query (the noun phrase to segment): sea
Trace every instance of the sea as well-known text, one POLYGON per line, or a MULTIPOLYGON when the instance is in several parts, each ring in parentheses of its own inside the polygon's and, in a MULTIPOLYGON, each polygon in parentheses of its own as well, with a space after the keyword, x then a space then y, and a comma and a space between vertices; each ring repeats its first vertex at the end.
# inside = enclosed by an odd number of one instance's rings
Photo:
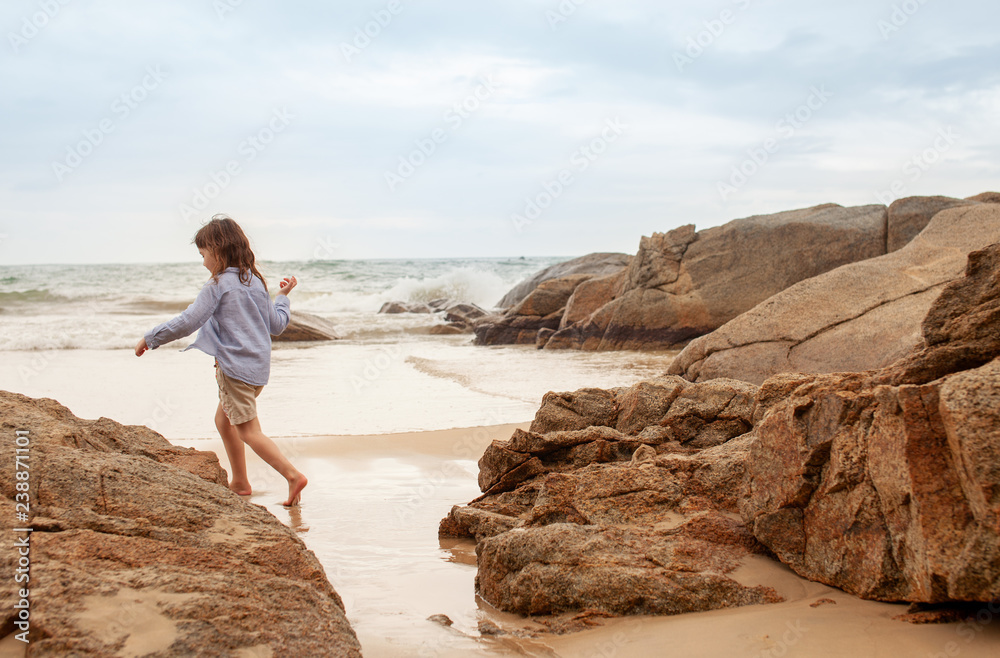
MULTIPOLYGON (((663 373, 671 355, 631 352, 591 353, 537 350, 532 346, 474 347, 472 334, 431 335, 431 327, 444 322, 443 314, 380 314, 380 307, 387 301, 424 302, 442 298, 473 303, 491 311, 507 291, 539 270, 569 257, 348 260, 261 263, 273 291, 282 277, 296 275, 300 285, 290 294, 292 308, 332 320, 341 338, 332 342, 273 343, 271 380, 260 400, 262 426, 275 436, 376 434, 503 424, 531 420, 545 391, 622 386, 663 373)), ((163 264, 41 265, 0 266, 0 389, 57 399, 83 418, 106 416, 124 423, 149 425, 171 440, 216 437, 212 416, 217 402, 211 357, 196 350, 181 352, 195 336, 170 343, 137 359, 131 351, 146 331, 186 309, 210 275, 199 262, 163 264)))

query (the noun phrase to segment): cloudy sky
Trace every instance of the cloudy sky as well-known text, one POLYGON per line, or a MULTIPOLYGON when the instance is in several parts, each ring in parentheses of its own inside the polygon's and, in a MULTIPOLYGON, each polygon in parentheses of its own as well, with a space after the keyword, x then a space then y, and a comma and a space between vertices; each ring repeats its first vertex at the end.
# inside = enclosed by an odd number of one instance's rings
POLYGON ((355 2, 212 0, 136 3, 75 0, 6 0, 1 10, 0 263, 157 262, 197 259, 189 240, 201 222, 215 212, 228 212, 251 233, 260 257, 274 259, 569 255, 608 250, 635 252, 640 236, 693 222, 701 229, 747 215, 833 202, 854 206, 925 193, 964 197, 1000 187, 1000 40, 996 33, 1000 8, 994 0, 687 1, 601 0, 359 0, 355 2))

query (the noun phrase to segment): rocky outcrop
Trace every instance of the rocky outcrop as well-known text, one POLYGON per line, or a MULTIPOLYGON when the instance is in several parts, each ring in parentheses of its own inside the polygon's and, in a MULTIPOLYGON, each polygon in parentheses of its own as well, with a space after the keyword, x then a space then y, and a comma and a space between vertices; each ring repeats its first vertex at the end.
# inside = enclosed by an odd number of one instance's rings
POLYGON ((760 390, 756 436, 746 463, 747 494, 741 503, 742 515, 754 535, 799 574, 869 599, 936 603, 948 601, 996 601, 1000 596, 1000 337, 1000 244, 970 256, 966 277, 945 288, 923 323, 924 346, 893 366, 877 372, 816 375, 781 375, 768 380, 760 390))
POLYGON ((482 317, 476 320, 474 326, 476 345, 529 344, 534 344, 540 329, 557 329, 560 323, 568 301, 578 286, 591 278, 592 274, 573 274, 547 280, 541 283, 517 304, 503 315, 493 315, 482 317))
POLYGON ((870 258, 885 253, 886 208, 878 205, 847 208, 830 203, 816 207, 731 221, 725 225, 696 232, 691 225, 641 239, 638 253, 629 266, 620 294, 584 319, 560 329, 549 341, 553 347, 592 350, 638 349, 669 349, 709 332, 788 286, 846 263, 870 258))
POLYGON ((783 372, 819 373, 841 371, 859 371, 887 366, 921 344, 920 323, 945 285, 961 276, 969 253, 1000 240, 1000 206, 994 203, 950 208, 938 213, 921 233, 905 247, 881 257, 851 264, 799 283, 774 296, 710 334, 692 341, 673 361, 668 371, 698 381, 724 376, 759 384, 771 375, 783 372))
POLYGON ((811 375, 779 374, 758 387, 731 379, 694 383, 670 375, 626 388, 547 394, 530 427, 488 447, 479 463, 481 496, 466 506, 456 506, 440 524, 441 535, 472 537, 477 541, 477 592, 500 609, 528 615, 583 610, 606 614, 670 614, 779 600, 773 590, 737 583, 732 571, 751 554, 774 555, 801 575, 870 599, 928 603, 997 601, 1000 594, 1000 301, 1000 244, 970 254, 965 276, 945 287, 926 315, 919 347, 889 367, 867 372, 811 375))
POLYGON ((528 431, 517 430, 508 441, 493 442, 480 461, 480 485, 485 495, 466 506, 456 506, 440 526, 443 535, 476 537, 478 562, 477 589, 482 596, 501 609, 529 615, 588 609, 609 614, 672 614, 781 600, 769 587, 741 585, 729 575, 749 555, 763 551, 736 516, 738 502, 731 482, 740 480, 749 445, 745 440, 729 440, 746 432, 752 420, 755 386, 725 380, 695 385, 673 376, 614 390, 584 389, 571 393, 548 393, 528 431))
MULTIPOLYGON (((82 420, 54 401, 0 392, 0 427, 7 438, 0 443, 0 459, 14 469, 14 430, 28 430, 30 465, 30 521, 19 524, 34 529, 30 536, 31 655, 324 655, 360 656, 360 646, 344 615, 343 603, 326 578, 323 567, 296 535, 263 508, 244 501, 226 487, 226 476, 214 454, 173 447, 163 437, 145 427, 123 426, 108 419, 82 420)), ((0 505, 9 538, 15 513, 15 477, 0 478, 0 505)), ((3 628, 14 629, 15 582, 8 577, 2 590, 3 628)), ((2 552, 3 568, 12 575, 14 551, 2 552)))
POLYGON ((934 216, 940 211, 957 206, 972 205, 976 202, 942 196, 917 196, 898 199, 890 204, 888 208, 887 253, 898 250, 907 244, 923 230, 934 216))
POLYGON ((289 323, 281 334, 272 336, 272 341, 285 342, 335 340, 340 338, 332 322, 316 315, 301 312, 293 311, 289 323))
POLYGON ((587 274, 596 277, 617 273, 627 266, 631 258, 629 255, 620 253, 593 253, 581 257, 553 265, 538 272, 529 279, 520 283, 510 290, 497 304, 497 308, 504 310, 510 309, 518 304, 543 282, 553 279, 578 274, 587 274))

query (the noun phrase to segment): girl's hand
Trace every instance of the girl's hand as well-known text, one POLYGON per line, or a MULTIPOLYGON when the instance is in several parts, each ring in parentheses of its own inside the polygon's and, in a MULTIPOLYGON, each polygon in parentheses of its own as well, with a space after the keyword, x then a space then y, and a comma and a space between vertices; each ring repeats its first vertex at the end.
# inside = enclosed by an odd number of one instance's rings
POLYGON ((135 353, 137 357, 141 357, 148 349, 144 337, 140 339, 135 348, 135 353))
POLYGON ((297 281, 296 277, 292 276, 293 277, 284 278, 279 285, 279 294, 285 295, 287 296, 289 292, 297 286, 297 281))

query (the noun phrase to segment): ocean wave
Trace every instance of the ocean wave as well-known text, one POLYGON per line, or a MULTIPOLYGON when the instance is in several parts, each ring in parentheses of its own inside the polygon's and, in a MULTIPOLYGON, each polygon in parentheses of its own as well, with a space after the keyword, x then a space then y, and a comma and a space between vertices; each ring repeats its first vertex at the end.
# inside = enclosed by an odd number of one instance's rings
POLYGON ((4 292, 0 292, 0 305, 7 304, 22 304, 44 302, 48 303, 68 301, 68 298, 61 295, 52 294, 48 289, 32 289, 34 290, 4 292))
POLYGON ((443 298, 466 303, 473 303, 491 309, 512 285, 496 273, 472 267, 456 267, 445 273, 437 276, 423 278, 405 277, 401 278, 389 289, 379 296, 385 301, 426 302, 443 298))

